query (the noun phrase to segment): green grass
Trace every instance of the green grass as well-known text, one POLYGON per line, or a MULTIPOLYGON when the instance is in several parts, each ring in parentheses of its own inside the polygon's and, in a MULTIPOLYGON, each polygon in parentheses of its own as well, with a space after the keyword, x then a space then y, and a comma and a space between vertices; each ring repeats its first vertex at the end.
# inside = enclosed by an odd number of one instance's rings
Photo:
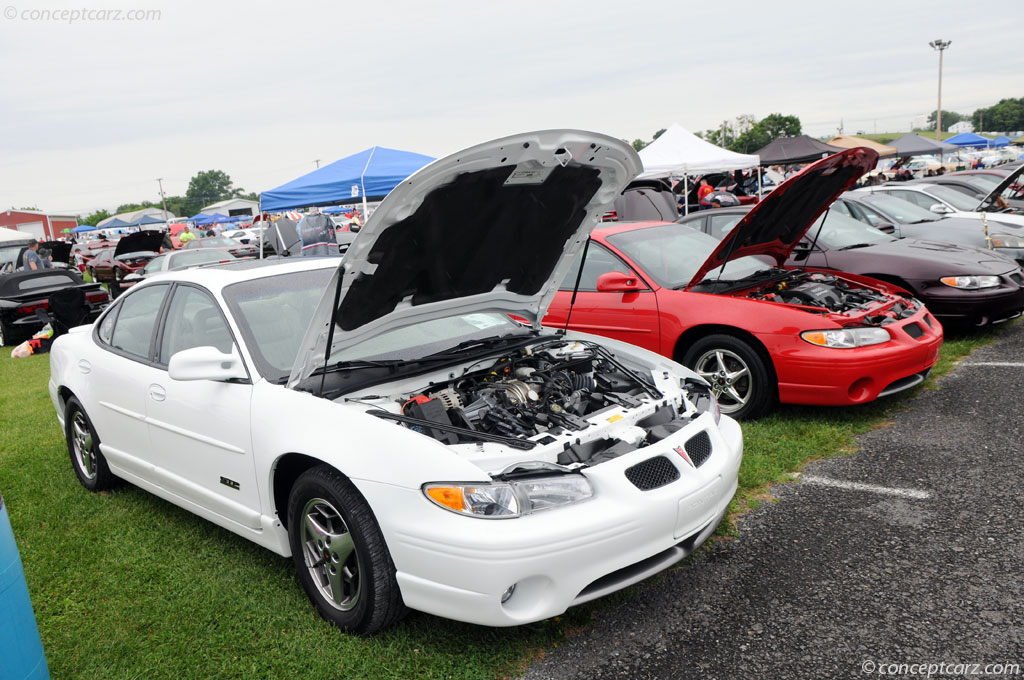
MULTIPOLYGON (((512 629, 488 629, 414 613, 394 628, 367 640, 348 636, 320 620, 309 605, 288 561, 128 484, 104 494, 89 494, 77 482, 47 393, 48 357, 11 360, 8 347, 0 357, 0 481, 21 553, 51 672, 54 678, 493 678, 517 674, 527 663, 583 626, 600 608, 629 597, 629 592, 571 610, 561 618, 512 629)), ((756 505, 770 484, 781 481, 808 460, 853 451, 855 435, 877 425, 906 399, 901 396, 853 409, 784 408, 774 415, 744 426, 746 442, 735 509, 756 505)), ((936 373, 948 370, 957 358, 994 338, 994 331, 946 342, 936 373)))

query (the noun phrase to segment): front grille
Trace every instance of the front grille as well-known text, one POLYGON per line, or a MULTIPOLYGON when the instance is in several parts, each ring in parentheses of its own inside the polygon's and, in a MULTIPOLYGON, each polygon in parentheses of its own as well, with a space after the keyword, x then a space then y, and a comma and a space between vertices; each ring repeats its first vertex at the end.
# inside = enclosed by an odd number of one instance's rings
POLYGON ((1009 276, 1010 279, 1019 285, 1024 286, 1024 276, 1019 273, 1011 273, 1009 276))
POLYGON ((924 331, 922 327, 915 322, 905 324, 904 330, 911 338, 916 339, 920 338, 924 335, 924 331))
POLYGON ((712 450, 712 445, 709 437, 706 431, 702 431, 690 439, 685 443, 684 447, 695 467, 700 467, 711 456, 712 450))
POLYGON ((639 489, 645 491, 650 490, 664 486, 678 479, 680 475, 675 465, 665 456, 659 456, 644 461, 625 470, 625 475, 630 482, 639 489))

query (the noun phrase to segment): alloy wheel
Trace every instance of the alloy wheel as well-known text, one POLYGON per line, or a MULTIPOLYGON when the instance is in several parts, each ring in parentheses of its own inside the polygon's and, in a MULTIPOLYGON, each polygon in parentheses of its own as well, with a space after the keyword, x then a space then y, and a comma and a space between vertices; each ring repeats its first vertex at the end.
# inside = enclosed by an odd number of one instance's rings
POLYGON ((82 411, 75 411, 71 424, 72 443, 75 454, 75 461, 83 475, 90 480, 95 480, 97 473, 96 457, 93 446, 93 435, 82 411))
POLYGON ((694 370, 711 385, 712 391, 718 400, 723 413, 733 413, 743 408, 750 400, 753 394, 754 382, 748 365, 738 354, 726 349, 712 349, 701 355, 694 364, 694 370))
POLYGON ((314 583, 325 600, 340 611, 349 611, 359 602, 361 587, 359 563, 352 536, 338 510, 328 501, 322 498, 312 498, 306 503, 302 513, 302 533, 301 540, 304 551, 305 564, 314 583))

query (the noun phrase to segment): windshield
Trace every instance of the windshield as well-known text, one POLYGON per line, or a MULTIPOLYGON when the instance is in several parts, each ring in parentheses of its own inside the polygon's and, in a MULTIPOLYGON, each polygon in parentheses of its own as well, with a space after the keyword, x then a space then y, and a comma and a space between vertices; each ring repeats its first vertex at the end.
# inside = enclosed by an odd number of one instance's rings
POLYGON ((902 224, 907 224, 925 221, 939 221, 943 216, 938 215, 909 201, 894 196, 878 193, 871 193, 860 198, 871 206, 876 207, 892 220, 902 224))
POLYGON ((204 250, 196 250, 194 251, 180 251, 174 254, 170 262, 170 269, 175 270, 201 264, 218 262, 235 259, 229 252, 204 250))
MULTIPOLYGON (((685 287, 719 244, 718 239, 683 225, 668 224, 623 232, 609 236, 608 241, 635 262, 642 270, 662 287, 677 288, 685 287)), ((708 273, 705 278, 711 279, 718 278, 723 269, 728 273, 727 279, 739 279, 759 271, 771 269, 774 263, 758 257, 742 257, 708 273)))
POLYGON ((926 192, 927 193, 944 201, 959 211, 974 212, 979 206, 979 200, 950 187, 939 185, 929 186, 926 192))
POLYGON ((527 328, 498 313, 472 313, 463 315, 434 319, 385 332, 369 340, 338 350, 331 355, 330 362, 374 359, 379 360, 397 359, 402 360, 418 359, 453 347, 467 341, 511 334, 528 334, 527 328))
POLYGON ((195 241, 192 243, 198 244, 194 247, 237 247, 238 243, 233 239, 225 237, 206 237, 195 241))
POLYGON ((272 382, 283 382, 289 374, 305 331, 334 271, 332 267, 254 279, 227 286, 223 291, 224 298, 238 326, 260 374, 272 382))
POLYGON ((841 250, 857 246, 872 245, 897 240, 893 237, 860 221, 830 209, 816 220, 811 229, 807 232, 806 239, 813 239, 817 233, 816 243, 832 250, 841 250))

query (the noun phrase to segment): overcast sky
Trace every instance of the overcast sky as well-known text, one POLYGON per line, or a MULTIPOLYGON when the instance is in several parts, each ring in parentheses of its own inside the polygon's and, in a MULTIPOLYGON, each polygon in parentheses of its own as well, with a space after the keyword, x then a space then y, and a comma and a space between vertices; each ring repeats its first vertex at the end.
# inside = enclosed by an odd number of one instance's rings
POLYGON ((89 212, 131 201, 158 200, 157 176, 169 195, 184 194, 189 178, 199 170, 222 169, 245 191, 267 190, 315 168, 314 159, 329 162, 376 144, 438 156, 512 132, 561 126, 590 129, 632 140, 675 122, 695 132, 745 113, 761 117, 773 112, 797 115, 810 135, 834 134, 842 117, 846 133, 907 130, 913 119, 935 109, 938 57, 927 44, 936 37, 953 41, 945 55, 942 108, 966 113, 1024 93, 1020 0, 957 2, 756 2, 644 3, 598 0, 576 1, 304 2, 193 2, 0 0, 0 209, 33 205, 47 211, 89 212), (159 10, 147 20, 43 19, 38 13, 62 10, 159 10))

